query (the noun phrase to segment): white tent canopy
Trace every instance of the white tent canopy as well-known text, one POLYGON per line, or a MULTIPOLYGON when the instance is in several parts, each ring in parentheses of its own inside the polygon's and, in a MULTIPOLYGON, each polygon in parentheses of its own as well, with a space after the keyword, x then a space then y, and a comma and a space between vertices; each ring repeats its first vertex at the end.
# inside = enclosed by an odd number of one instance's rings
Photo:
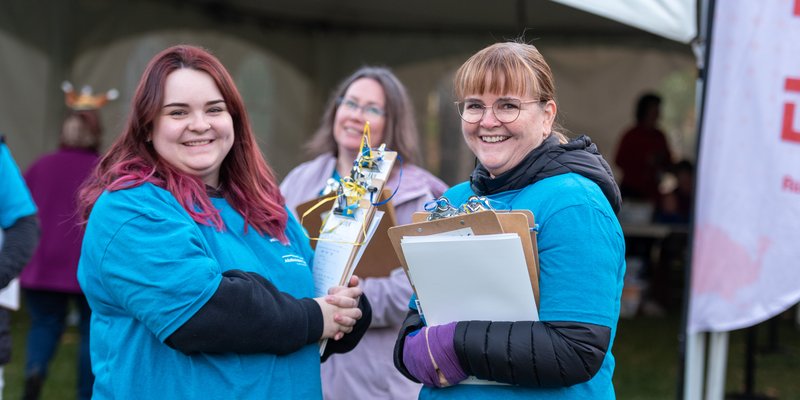
POLYGON ((621 22, 679 42, 688 43, 697 35, 696 8, 696 0, 552 0, 558 2, 621 22))

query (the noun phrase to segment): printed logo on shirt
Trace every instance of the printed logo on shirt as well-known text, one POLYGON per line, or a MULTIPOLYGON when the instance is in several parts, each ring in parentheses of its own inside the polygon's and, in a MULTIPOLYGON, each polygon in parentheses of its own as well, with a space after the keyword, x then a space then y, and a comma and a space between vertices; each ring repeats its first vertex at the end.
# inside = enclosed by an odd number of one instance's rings
POLYGON ((305 260, 301 257, 296 255, 291 254, 289 255, 283 255, 282 257, 285 263, 292 263, 299 264, 303 266, 308 266, 305 260))

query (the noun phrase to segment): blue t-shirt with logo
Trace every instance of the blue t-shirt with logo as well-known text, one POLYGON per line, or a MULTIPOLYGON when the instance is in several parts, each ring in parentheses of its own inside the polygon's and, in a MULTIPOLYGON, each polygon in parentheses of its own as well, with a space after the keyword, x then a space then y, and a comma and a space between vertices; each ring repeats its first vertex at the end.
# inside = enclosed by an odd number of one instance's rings
POLYGON ((0 189, 0 222, 0 229, 6 229, 10 227, 20 218, 35 214, 37 210, 34 202, 17 165, 14 160, 8 148, 4 142, 0 139, 0 189))
MULTIPOLYGON (((614 212, 597 184, 579 174, 569 173, 547 178, 522 189, 503 192, 487 196, 495 209, 531 209, 539 228, 537 239, 540 266, 539 283, 540 292, 539 315, 541 321, 573 321, 600 325, 612 328, 609 347, 599 372, 589 381, 571 386, 558 388, 530 388, 506 385, 477 385, 461 384, 442 389, 424 386, 420 394, 421 399, 615 399, 612 378, 615 362, 611 351, 616 331, 625 266, 623 233, 614 212)), ((451 188, 444 194, 454 206, 459 206, 474 194, 467 181, 451 188)), ((410 306, 416 308, 413 297, 410 306)))
POLYGON ((261 235, 251 226, 245 234, 244 218, 222 198, 212 198, 213 204, 220 212, 226 228, 220 232, 214 227, 196 223, 169 192, 150 184, 102 194, 94 206, 87 226, 77 277, 93 311, 91 327, 91 358, 95 375, 94 398, 247 399, 321 399, 318 345, 312 343, 289 355, 224 353, 186 355, 162 343, 199 310, 217 290, 224 271, 234 269, 257 273, 273 283, 279 290, 297 298, 312 297, 314 292, 311 268, 313 253, 297 221, 290 215, 286 230, 289 244, 285 245, 273 238, 261 235))

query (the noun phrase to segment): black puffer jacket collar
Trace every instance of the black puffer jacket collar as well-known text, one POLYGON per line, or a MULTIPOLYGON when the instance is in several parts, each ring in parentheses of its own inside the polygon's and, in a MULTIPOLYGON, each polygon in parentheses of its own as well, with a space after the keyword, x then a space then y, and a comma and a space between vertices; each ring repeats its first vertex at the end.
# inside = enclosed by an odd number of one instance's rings
POLYGON ((520 189, 546 178, 562 174, 573 172, 583 176, 598 184, 616 214, 621 207, 621 195, 610 168, 588 136, 582 135, 565 144, 559 144, 558 138, 554 135, 550 135, 541 145, 532 151, 515 167, 496 177, 492 178, 484 166, 478 163, 470 178, 472 190, 477 194, 483 196, 511 190, 520 189))

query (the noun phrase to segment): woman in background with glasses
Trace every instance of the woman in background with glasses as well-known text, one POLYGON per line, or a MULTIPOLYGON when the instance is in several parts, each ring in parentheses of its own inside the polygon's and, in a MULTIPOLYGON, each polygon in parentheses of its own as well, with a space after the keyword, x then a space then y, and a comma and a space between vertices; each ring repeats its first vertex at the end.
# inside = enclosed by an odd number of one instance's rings
MULTIPOLYGON (((367 120, 370 124, 372 147, 385 143, 388 150, 397 151, 404 163, 396 162, 385 188, 398 189, 391 201, 395 209, 398 224, 410 223, 413 212, 423 210, 424 203, 440 196, 447 187, 442 181, 416 165, 418 158, 418 136, 411 103, 405 88, 389 69, 377 67, 362 67, 342 82, 333 93, 325 109, 320 126, 306 148, 315 158, 297 167, 289 173, 280 186, 288 207, 293 213, 299 204, 319 197, 325 190, 329 179, 338 182, 340 178, 349 175, 360 148, 364 126, 367 120), (403 168, 401 180, 399 172, 403 168)), ((408 302, 412 290, 400 265, 386 277, 363 278, 361 285, 372 306, 373 313, 371 326, 354 351, 329 358, 322 366, 323 394, 326 399, 415 399, 420 385, 408 380, 392 367, 392 351, 397 332, 407 312, 408 302)))
POLYGON ((444 195, 457 207, 473 195, 483 196, 505 208, 532 210, 540 229, 537 236, 540 265, 539 321, 459 321, 437 326, 425 326, 416 309, 411 310, 396 344, 395 363, 408 378, 424 383, 420 398, 477 399, 611 399, 615 397, 612 381, 614 359, 611 353, 619 311, 619 304, 625 267, 623 235, 615 214, 620 204, 620 195, 609 167, 587 136, 568 141, 556 121, 557 109, 555 87, 550 68, 534 46, 520 43, 498 43, 480 51, 465 62, 456 73, 454 81, 464 140, 479 162, 469 180, 448 190, 444 195), (458 384, 469 375, 496 383, 487 385, 458 384))

